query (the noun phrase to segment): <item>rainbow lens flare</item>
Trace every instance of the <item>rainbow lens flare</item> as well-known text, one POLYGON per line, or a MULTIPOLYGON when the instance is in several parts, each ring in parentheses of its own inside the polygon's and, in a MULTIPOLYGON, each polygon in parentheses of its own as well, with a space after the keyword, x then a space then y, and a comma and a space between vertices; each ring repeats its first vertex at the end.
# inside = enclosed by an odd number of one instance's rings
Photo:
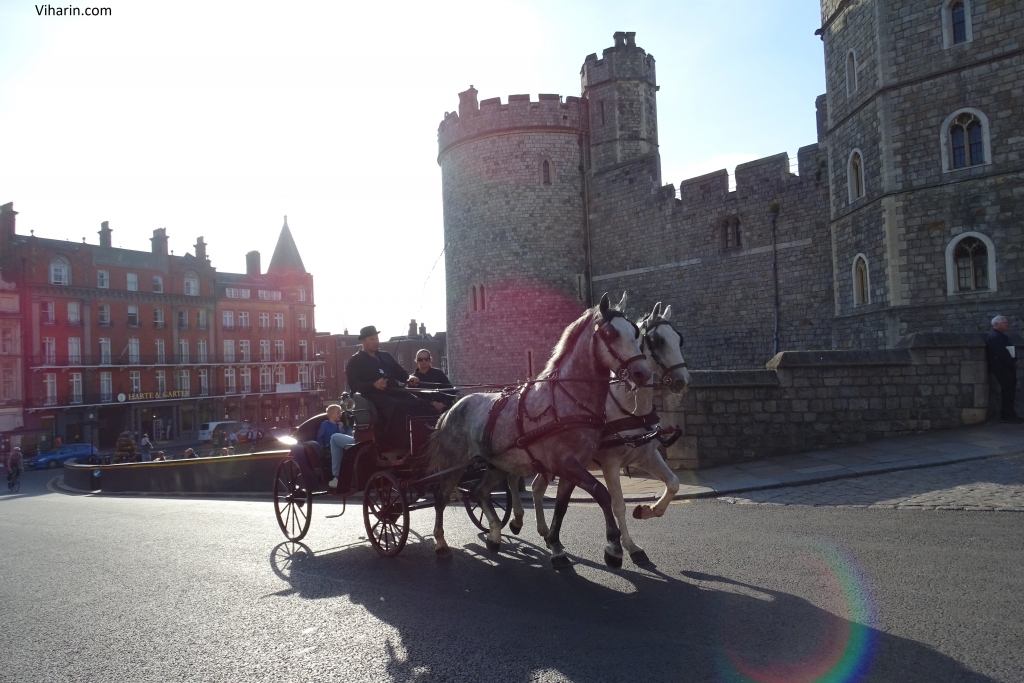
POLYGON ((742 629, 726 623, 721 624, 722 646, 715 653, 715 663, 719 680, 731 683, 855 683, 864 680, 874 660, 877 636, 874 626, 875 616, 864 575, 850 555, 831 544, 817 542, 809 551, 809 567, 819 579, 826 601, 836 601, 838 616, 810 605, 801 599, 789 596, 797 607, 805 610, 808 618, 800 624, 774 623, 782 609, 761 609, 754 617, 762 622, 752 627, 753 637, 763 640, 758 645, 762 651, 767 648, 772 653, 770 661, 765 661, 765 655, 753 655, 750 637, 742 629))

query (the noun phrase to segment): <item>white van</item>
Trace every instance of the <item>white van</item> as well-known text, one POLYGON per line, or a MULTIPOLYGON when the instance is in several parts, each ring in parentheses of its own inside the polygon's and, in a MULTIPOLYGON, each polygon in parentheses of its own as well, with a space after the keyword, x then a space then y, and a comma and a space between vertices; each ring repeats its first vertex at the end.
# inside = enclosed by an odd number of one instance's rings
POLYGON ((221 421, 217 422, 201 423, 198 436, 200 441, 209 442, 213 440, 213 435, 218 426, 225 425, 228 430, 238 432, 243 430, 248 431, 249 427, 248 423, 244 423, 235 421, 221 421))

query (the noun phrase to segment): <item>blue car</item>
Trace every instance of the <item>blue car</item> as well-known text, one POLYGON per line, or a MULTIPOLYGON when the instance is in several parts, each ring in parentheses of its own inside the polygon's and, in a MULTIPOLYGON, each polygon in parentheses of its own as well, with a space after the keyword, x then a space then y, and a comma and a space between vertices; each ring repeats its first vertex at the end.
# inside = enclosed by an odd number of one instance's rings
POLYGON ((70 444, 45 454, 40 454, 26 461, 27 466, 36 469, 58 468, 70 459, 75 458, 82 462, 91 456, 98 458, 99 454, 97 449, 89 444, 70 444))

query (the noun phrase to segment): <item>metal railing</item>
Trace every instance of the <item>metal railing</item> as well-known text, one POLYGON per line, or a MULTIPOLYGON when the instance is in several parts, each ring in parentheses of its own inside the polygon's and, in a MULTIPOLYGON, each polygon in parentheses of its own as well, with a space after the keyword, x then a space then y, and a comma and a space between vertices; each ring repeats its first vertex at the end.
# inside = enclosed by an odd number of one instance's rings
POLYGON ((126 349, 118 356, 99 354, 82 354, 73 356, 66 353, 42 354, 25 357, 29 368, 35 369, 51 367, 56 368, 79 367, 102 367, 166 365, 170 366, 183 365, 189 366, 210 365, 261 366, 298 363, 323 364, 324 360, 304 358, 301 353, 287 353, 282 356, 275 355, 266 360, 254 355, 245 361, 237 352, 234 356, 221 354, 207 353, 205 358, 194 352, 190 352, 187 357, 176 354, 160 354, 133 355, 126 349))
MULTIPOLYGON (((250 391, 244 391, 245 386, 237 385, 233 392, 224 387, 207 387, 205 394, 202 387, 192 386, 189 390, 173 389, 169 386, 167 391, 160 394, 147 390, 143 386, 143 391, 135 391, 128 385, 116 384, 109 393, 101 391, 85 391, 80 394, 73 394, 64 387, 59 387, 57 396, 48 396, 44 390, 33 392, 26 396, 23 405, 27 408, 41 408, 88 405, 116 404, 123 405, 140 401, 182 400, 195 399, 238 398, 260 394, 276 394, 276 384, 257 386, 253 384, 250 391), (125 394, 126 401, 122 403, 119 399, 119 394, 125 394)), ((318 387, 304 385, 300 391, 320 391, 318 387)))

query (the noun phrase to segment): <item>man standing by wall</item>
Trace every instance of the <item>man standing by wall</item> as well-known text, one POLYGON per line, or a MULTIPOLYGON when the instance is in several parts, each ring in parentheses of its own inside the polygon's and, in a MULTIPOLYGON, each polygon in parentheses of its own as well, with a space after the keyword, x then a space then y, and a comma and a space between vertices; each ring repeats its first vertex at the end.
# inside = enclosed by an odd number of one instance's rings
POLYGON ((991 322, 992 328, 986 339, 986 354, 990 371, 995 375, 1000 386, 1001 396, 1001 403, 1000 422, 1019 424, 1024 422, 1015 412, 1015 398, 1017 382, 1016 369, 1019 364, 1016 358, 1015 348, 1006 333, 1009 326, 1009 320, 1004 316, 1000 315, 993 318, 991 322))

